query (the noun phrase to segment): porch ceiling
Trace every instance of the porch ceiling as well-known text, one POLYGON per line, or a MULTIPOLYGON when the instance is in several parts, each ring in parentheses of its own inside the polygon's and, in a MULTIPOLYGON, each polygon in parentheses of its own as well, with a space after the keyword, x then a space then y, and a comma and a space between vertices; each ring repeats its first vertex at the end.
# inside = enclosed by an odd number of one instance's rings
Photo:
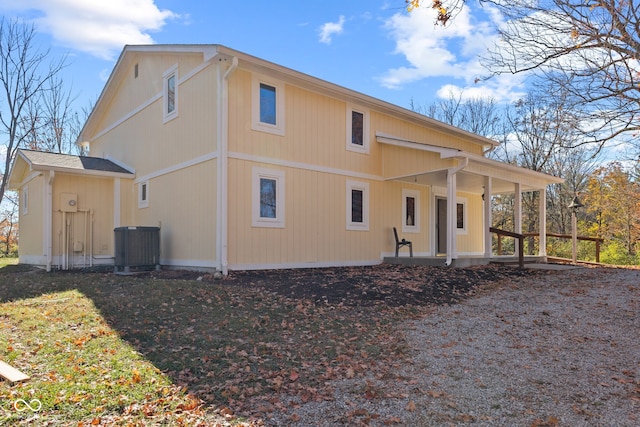
MULTIPOLYGON (((447 174, 446 170, 441 170, 409 176, 397 178, 394 180, 421 185, 426 185, 446 188, 447 184, 446 178, 447 174)), ((463 192, 475 194, 484 194, 484 176, 463 171, 457 173, 457 190, 463 192)), ((492 178, 492 194, 509 194, 515 191, 514 183, 512 182, 497 178, 492 178)), ((522 186, 520 191, 528 191, 539 190, 537 188, 522 186)))

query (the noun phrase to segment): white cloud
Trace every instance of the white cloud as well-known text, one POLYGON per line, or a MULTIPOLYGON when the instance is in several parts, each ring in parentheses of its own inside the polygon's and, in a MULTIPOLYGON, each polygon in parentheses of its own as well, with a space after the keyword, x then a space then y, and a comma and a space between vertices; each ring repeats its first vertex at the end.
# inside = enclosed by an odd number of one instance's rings
POLYGON ((178 17, 171 11, 158 9, 153 0, 118 0, 98 1, 74 0, 0 0, 0 7, 18 12, 29 13, 40 31, 50 33, 57 43, 105 59, 111 59, 127 44, 149 44, 154 42, 149 32, 160 30, 167 20, 178 17))
POLYGON ((323 24, 320 28, 320 42, 327 44, 330 44, 334 35, 342 33, 344 29, 345 17, 341 15, 337 23, 330 22, 323 24))
POLYGON ((420 8, 408 13, 396 13, 384 24, 395 43, 395 53, 404 56, 408 64, 404 66, 390 69, 378 79, 384 87, 395 89, 411 83, 430 78, 447 78, 460 84, 447 84, 438 90, 438 96, 447 97, 452 90, 456 93, 462 93, 464 97, 488 96, 498 101, 511 101, 521 95, 524 78, 520 76, 500 76, 487 80, 476 81, 487 74, 487 70, 482 67, 479 58, 497 39, 495 28, 502 18, 494 9, 487 7, 483 8, 484 21, 480 20, 466 4, 454 19, 445 27, 435 25, 436 12, 430 8, 420 8))

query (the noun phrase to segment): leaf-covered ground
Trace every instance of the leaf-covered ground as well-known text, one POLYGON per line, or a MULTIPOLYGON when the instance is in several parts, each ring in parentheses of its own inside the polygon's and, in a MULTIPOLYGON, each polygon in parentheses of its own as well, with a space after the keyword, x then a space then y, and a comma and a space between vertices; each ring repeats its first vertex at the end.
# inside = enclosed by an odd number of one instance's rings
POLYGON ((506 267, 489 267, 461 269, 380 265, 372 267, 242 272, 233 273, 221 281, 193 272, 163 272, 121 277, 108 272, 43 273, 12 265, 0 269, 0 358, 27 372, 33 379, 19 384, 0 383, 0 425, 26 421, 42 425, 216 425, 224 422, 260 425, 275 412, 295 415, 295 409, 287 404, 294 395, 299 402, 333 399, 332 379, 391 375, 390 367, 409 357, 404 339, 396 333, 396 325, 433 304, 451 304, 473 293, 477 286, 535 272, 506 267), (36 414, 15 411, 11 402, 38 398, 44 405, 36 414))

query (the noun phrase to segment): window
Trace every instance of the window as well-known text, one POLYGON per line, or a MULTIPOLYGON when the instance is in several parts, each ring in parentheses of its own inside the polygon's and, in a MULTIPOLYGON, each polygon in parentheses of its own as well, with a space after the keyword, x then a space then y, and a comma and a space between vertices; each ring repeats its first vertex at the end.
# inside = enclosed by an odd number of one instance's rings
POLYGON ((284 172, 280 171, 261 168, 254 168, 252 180, 252 225, 255 227, 261 227, 284 228, 285 225, 284 218, 285 195, 284 190, 284 172))
POLYGON ((465 214, 464 203, 457 203, 456 208, 456 228, 459 230, 464 230, 465 228, 465 214))
POLYGON ((346 214, 347 230, 352 230, 369 231, 369 184, 355 181, 347 181, 346 190, 346 214))
POLYGON ((402 194, 402 228, 403 232, 420 232, 420 192, 416 190, 403 189, 402 194))
POLYGON ((174 119, 178 114, 178 85, 177 78, 178 66, 176 65, 164 73, 163 80, 163 112, 164 122, 174 119))
POLYGON ((143 181, 145 182, 140 182, 138 185, 138 207, 141 208, 147 208, 149 205, 148 182, 149 181, 143 181))
POLYGON ((134 66, 134 78, 137 78, 139 75, 139 66, 137 62, 134 66))
POLYGON ((28 214, 29 204, 28 190, 28 186, 24 186, 22 189, 22 201, 21 199, 22 214, 24 215, 28 214))
POLYGON ((279 82, 275 80, 254 75, 252 82, 252 128, 255 130, 284 135, 284 86, 279 82))
POLYGON ((365 153, 369 153, 369 117, 367 112, 361 109, 354 109, 348 106, 347 111, 347 144, 346 146, 347 150, 365 153))

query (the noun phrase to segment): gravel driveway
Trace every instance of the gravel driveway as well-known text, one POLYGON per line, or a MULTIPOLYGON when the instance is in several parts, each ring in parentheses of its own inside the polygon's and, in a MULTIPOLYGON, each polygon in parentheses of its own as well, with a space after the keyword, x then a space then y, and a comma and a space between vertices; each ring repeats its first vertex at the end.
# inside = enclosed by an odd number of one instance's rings
POLYGON ((295 416, 284 420, 269 420, 277 425, 324 426, 349 425, 470 426, 640 426, 640 270, 600 268, 584 268, 526 277, 507 278, 454 305, 434 306, 422 318, 408 323, 397 334, 403 334, 409 346, 407 360, 399 360, 389 377, 345 380, 331 384, 335 389, 335 400, 327 402, 296 403, 295 416))

